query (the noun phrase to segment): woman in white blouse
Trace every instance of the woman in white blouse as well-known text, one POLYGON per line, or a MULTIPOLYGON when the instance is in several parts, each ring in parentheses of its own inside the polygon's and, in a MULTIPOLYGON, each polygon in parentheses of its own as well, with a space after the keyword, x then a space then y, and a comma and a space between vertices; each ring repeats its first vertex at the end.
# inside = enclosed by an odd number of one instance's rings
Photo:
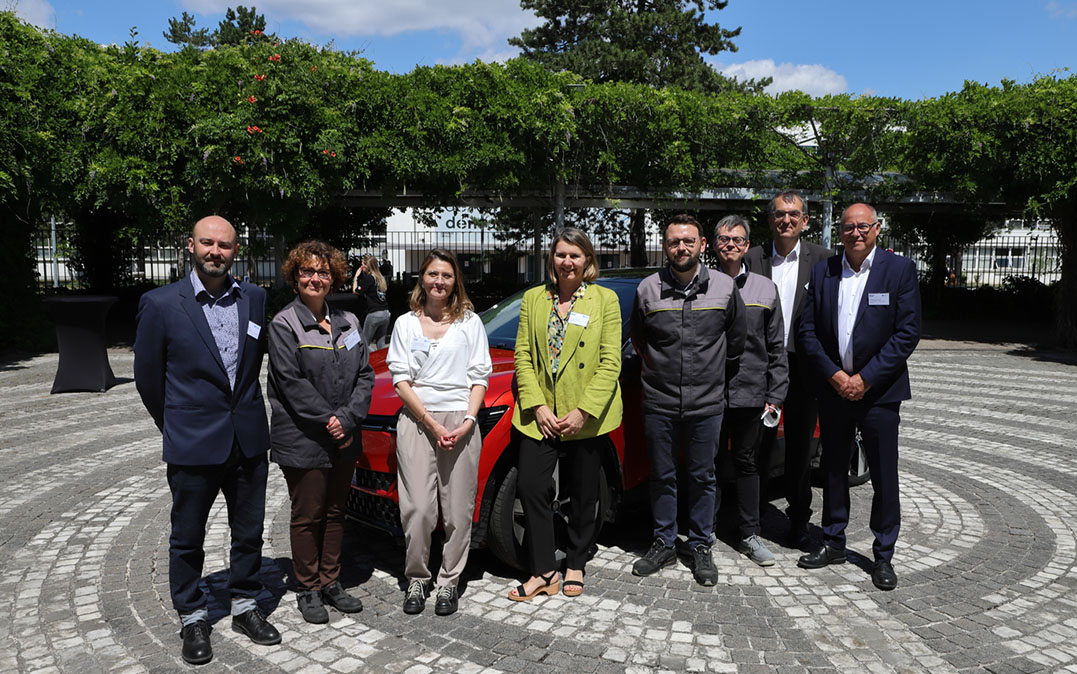
POLYGON ((406 546, 405 573, 409 583, 403 607, 405 613, 416 614, 423 610, 432 577, 429 565, 431 535, 437 523, 440 505, 445 534, 441 567, 437 581, 435 614, 450 615, 458 608, 457 582, 468 558, 481 443, 476 416, 483 402, 491 366, 486 331, 468 299, 455 254, 443 249, 435 249, 422 261, 416 286, 410 295, 410 311, 396 320, 386 359, 396 391, 405 405, 397 426, 398 495, 406 546))

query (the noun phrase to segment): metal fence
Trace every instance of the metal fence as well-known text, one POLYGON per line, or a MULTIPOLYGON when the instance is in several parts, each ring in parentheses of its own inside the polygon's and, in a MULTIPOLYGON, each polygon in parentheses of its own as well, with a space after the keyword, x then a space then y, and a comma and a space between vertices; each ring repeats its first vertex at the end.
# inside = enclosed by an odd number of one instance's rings
MULTIPOLYGON (((397 281, 409 282, 428 252, 437 246, 456 252, 467 280, 503 281, 509 284, 520 284, 544 278, 544 259, 550 239, 541 240, 537 260, 534 237, 510 236, 490 230, 442 230, 419 228, 412 231, 394 231, 372 237, 369 244, 346 252, 355 264, 362 255, 374 255, 397 281)), ((1023 236, 1002 235, 988 238, 962 249, 960 255, 947 258, 948 285, 960 287, 1000 286, 1007 276, 1029 276, 1049 285, 1061 277, 1061 249, 1054 235, 1042 232, 1023 236)), ((169 283, 190 272, 185 234, 160 234, 129 244, 121 258, 126 266, 118 276, 124 283, 169 283)), ((45 224, 34 237, 39 288, 79 289, 85 286, 74 247, 74 228, 66 223, 45 224)), ((273 239, 259 232, 241 232, 241 250, 232 270, 235 275, 263 285, 271 285, 279 279, 280 265, 273 239)), ((600 270, 629 266, 630 252, 628 241, 597 238, 595 244, 600 270)), ((913 247, 902 241, 889 239, 884 235, 879 243, 915 260, 921 274, 929 271, 930 261, 921 259, 913 247)), ((659 233, 652 231, 645 241, 647 265, 658 266, 665 260, 659 233)))

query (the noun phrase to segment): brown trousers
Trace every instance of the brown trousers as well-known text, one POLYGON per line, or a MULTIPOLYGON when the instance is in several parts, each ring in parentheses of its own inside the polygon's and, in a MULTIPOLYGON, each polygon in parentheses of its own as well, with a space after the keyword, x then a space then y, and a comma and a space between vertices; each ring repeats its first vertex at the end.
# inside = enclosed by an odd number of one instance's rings
MULTIPOLYGON (((432 576, 429 566, 431 535, 438 523, 439 507, 444 526, 445 539, 437 585, 455 587, 467 561, 470 545, 481 443, 481 435, 476 427, 465 438, 458 438, 456 449, 448 451, 438 448, 434 439, 419 426, 408 413, 400 414, 397 431, 398 495, 406 546, 405 561, 405 575, 409 582, 415 580, 429 581, 432 576)), ((449 431, 460 425, 466 412, 430 412, 434 419, 449 431)))
POLYGON ((355 465, 352 452, 341 452, 333 468, 300 468, 281 466, 289 491, 291 502, 290 537, 294 575, 298 592, 324 589, 338 580, 345 519, 345 511, 355 465))

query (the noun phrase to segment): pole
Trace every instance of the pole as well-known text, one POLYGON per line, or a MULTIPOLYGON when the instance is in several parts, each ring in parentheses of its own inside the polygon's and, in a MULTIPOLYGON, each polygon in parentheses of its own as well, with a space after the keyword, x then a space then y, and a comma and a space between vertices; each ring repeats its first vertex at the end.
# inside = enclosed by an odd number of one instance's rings
POLYGON ((52 284, 53 288, 59 288, 59 268, 57 244, 57 238, 55 216, 50 217, 50 240, 52 259, 52 284))
POLYGON ((833 221, 833 168, 828 165, 825 169, 825 176, 822 227, 822 238, 821 245, 825 248, 831 250, 831 232, 833 221))

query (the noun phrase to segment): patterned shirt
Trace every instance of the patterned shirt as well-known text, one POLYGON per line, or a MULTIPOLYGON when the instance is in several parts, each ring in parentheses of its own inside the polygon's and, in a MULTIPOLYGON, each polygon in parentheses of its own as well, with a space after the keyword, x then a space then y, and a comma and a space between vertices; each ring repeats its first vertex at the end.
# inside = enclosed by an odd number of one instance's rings
POLYGON ((240 288, 233 278, 229 276, 230 285, 219 297, 214 297, 208 292, 195 271, 191 271, 190 276, 196 299, 202 308, 212 333, 225 367, 231 388, 234 390, 238 363, 239 329, 238 308, 236 304, 240 288))
POLYGON ((559 365, 559 361, 569 317, 576 301, 584 296, 589 283, 584 281, 572 295, 568 310, 563 317, 558 313, 558 292, 555 284, 547 284, 547 297, 553 302, 548 322, 547 339, 552 372, 556 375, 559 365))

